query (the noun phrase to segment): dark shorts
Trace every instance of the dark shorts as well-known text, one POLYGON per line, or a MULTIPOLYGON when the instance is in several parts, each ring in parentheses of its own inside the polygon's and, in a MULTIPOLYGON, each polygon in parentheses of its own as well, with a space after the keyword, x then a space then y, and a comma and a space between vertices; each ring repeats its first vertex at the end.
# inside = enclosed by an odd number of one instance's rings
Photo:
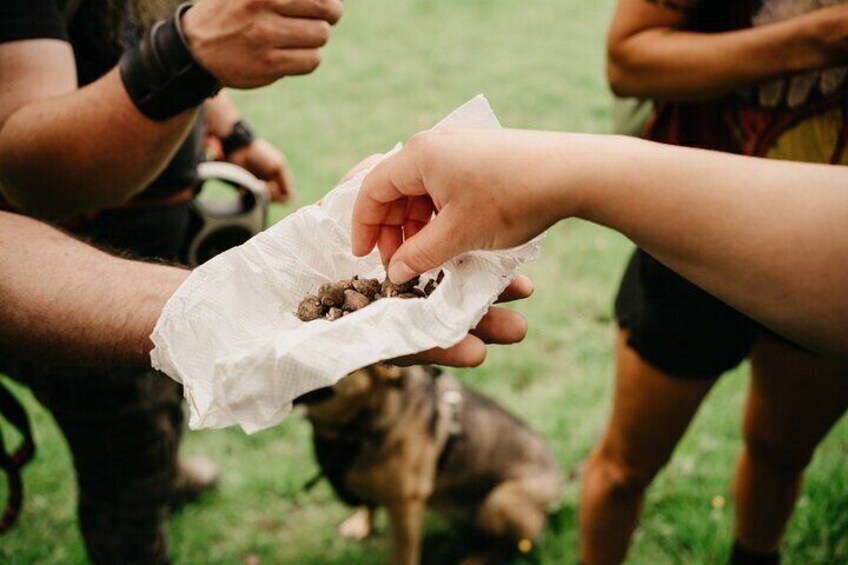
POLYGON ((674 377, 685 379, 700 379, 714 377, 735 367, 746 357, 756 336, 767 331, 762 326, 699 288, 666 267, 641 249, 637 249, 631 258, 622 280, 615 304, 615 311, 619 325, 630 332, 628 343, 647 363, 674 377))

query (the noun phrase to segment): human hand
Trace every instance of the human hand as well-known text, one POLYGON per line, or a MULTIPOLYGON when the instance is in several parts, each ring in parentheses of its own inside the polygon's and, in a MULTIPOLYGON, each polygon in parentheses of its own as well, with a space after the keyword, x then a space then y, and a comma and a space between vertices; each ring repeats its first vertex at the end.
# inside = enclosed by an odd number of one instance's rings
POLYGON ((286 160, 282 152, 268 142, 260 138, 256 138, 248 145, 232 152, 227 158, 228 161, 245 169, 261 180, 265 181, 272 201, 279 202, 286 202, 293 196, 294 190, 293 179, 286 160))
POLYGON ((366 177, 354 206, 352 228, 352 244, 354 255, 364 256, 377 245, 392 281, 400 283, 440 265, 461 252, 476 249, 506 249, 528 241, 568 214, 553 195, 557 188, 555 175, 548 174, 552 163, 560 163, 568 157, 558 150, 559 134, 513 130, 455 129, 427 131, 414 136, 401 151, 383 161, 366 177))
POLYGON ((808 14, 811 25, 806 26, 809 36, 817 47, 822 59, 820 66, 827 67, 848 64, 848 4, 837 4, 818 9, 808 14))
POLYGON ((328 40, 331 25, 337 22, 343 13, 342 0, 203 0, 186 11, 181 23, 187 44, 198 62, 218 79, 223 86, 239 88, 255 88, 269 84, 285 76, 307 74, 316 69, 320 62, 319 50, 328 40))
MULTIPOLYGON (((513 344, 523 340, 527 330, 527 322, 519 313, 505 308, 492 307, 476 326, 462 342, 448 349, 435 348, 425 352, 391 360, 392 364, 399 365, 434 364, 457 367, 474 367, 480 365, 485 359, 487 352, 486 344, 513 344)), ((504 291, 498 299, 499 303, 528 298, 533 293, 533 282, 525 275, 518 275, 504 291)))

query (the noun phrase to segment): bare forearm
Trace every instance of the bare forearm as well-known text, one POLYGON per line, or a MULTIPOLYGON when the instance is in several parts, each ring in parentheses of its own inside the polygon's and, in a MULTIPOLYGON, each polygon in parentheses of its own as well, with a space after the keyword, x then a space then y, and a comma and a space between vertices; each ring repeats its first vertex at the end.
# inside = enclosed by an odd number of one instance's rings
POLYGON ((165 122, 155 122, 144 117, 131 102, 122 84, 117 69, 113 70, 101 79, 81 89, 65 95, 28 104, 10 116, 0 131, 0 187, 8 200, 18 207, 32 214, 45 217, 62 217, 84 210, 123 201, 149 183, 164 166, 179 146, 195 116, 195 112, 188 111, 165 122))
POLYGON ((698 33, 665 27, 653 27, 632 33, 611 29, 608 62, 608 77, 612 88, 618 95, 677 100, 695 100, 712 98, 794 73, 836 65, 844 62, 844 52, 840 47, 844 40, 846 26, 840 22, 848 21, 848 5, 841 5, 770 25, 722 33, 698 33))
MULTIPOLYGON (((746 158, 617 138, 584 138, 579 144, 568 141, 562 145, 569 155, 567 162, 582 169, 577 178, 584 188, 577 215, 620 231, 664 263, 703 288, 755 318, 797 340, 826 350, 848 354, 848 263, 848 167, 791 163, 746 158), (582 146, 579 157, 574 152, 575 146, 582 146)), ((573 180, 575 172, 562 172, 573 180)))
POLYGON ((120 259, 99 251, 43 224, 17 215, 0 213, 0 348, 20 358, 80 364, 122 364, 147 365, 152 344, 148 338, 164 305, 188 274, 187 270, 120 259))

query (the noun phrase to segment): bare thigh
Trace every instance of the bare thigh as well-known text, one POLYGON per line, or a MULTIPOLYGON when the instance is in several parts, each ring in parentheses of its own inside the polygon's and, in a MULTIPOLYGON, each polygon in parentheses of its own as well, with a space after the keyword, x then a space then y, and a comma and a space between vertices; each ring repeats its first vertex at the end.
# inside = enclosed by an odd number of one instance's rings
POLYGON ((621 476, 615 480, 628 484, 649 483, 658 470, 667 462, 676 446, 717 377, 694 380, 677 379, 648 364, 633 350, 627 346, 627 331, 620 330, 617 339, 617 370, 612 412, 607 430, 597 451, 597 457, 615 463, 621 476))

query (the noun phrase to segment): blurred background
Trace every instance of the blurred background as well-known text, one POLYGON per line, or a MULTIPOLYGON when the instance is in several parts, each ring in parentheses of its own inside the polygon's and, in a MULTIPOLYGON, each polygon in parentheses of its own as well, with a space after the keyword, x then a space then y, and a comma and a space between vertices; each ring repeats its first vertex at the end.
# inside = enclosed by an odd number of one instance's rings
MULTIPOLYGON (((345 16, 334 31, 320 68, 311 76, 284 80, 260 91, 231 93, 258 133, 285 151, 295 176, 298 195, 293 205, 272 207, 272 221, 320 198, 347 170, 367 155, 384 151, 434 122, 477 93, 485 93, 504 126, 602 133, 611 130, 611 99, 604 77, 605 36, 614 4, 612 0, 536 0, 532 2, 497 0, 356 0, 347 2, 345 16)), ((610 231, 571 220, 551 229, 541 260, 526 269, 537 285, 534 298, 514 306, 530 320, 529 336, 521 346, 491 349, 488 362, 479 369, 458 372, 463 380, 493 396, 547 437, 569 481, 561 507, 553 515, 546 535, 533 553, 520 559, 519 563, 576 563, 579 467, 599 435, 609 407, 612 378, 612 298, 632 244, 610 231)), ((239 430, 188 432, 183 453, 209 455, 222 466, 220 490, 172 517, 169 531, 175 563, 383 563, 386 556, 385 517, 378 521, 382 533, 362 543, 342 540, 335 528, 350 513, 323 482, 308 492, 303 487, 316 473, 307 424, 294 415, 278 427, 249 437, 239 430)), ((732 537, 730 478, 740 444, 740 419, 747 380, 747 366, 725 376, 713 391, 673 459, 649 493, 644 517, 636 534, 630 563, 724 563, 732 537)), ((67 449, 53 421, 35 402, 27 390, 11 385, 33 411, 40 456, 25 470, 26 496, 24 511, 14 531, 0 539, 0 563, 83 563, 84 549, 76 529, 73 472, 67 449)), ((787 535, 786 563, 848 563, 848 476, 845 472, 848 422, 842 421, 820 447, 787 535)), ((464 532, 434 517, 428 520, 425 561, 449 564, 452 549, 461 545, 464 532)))

